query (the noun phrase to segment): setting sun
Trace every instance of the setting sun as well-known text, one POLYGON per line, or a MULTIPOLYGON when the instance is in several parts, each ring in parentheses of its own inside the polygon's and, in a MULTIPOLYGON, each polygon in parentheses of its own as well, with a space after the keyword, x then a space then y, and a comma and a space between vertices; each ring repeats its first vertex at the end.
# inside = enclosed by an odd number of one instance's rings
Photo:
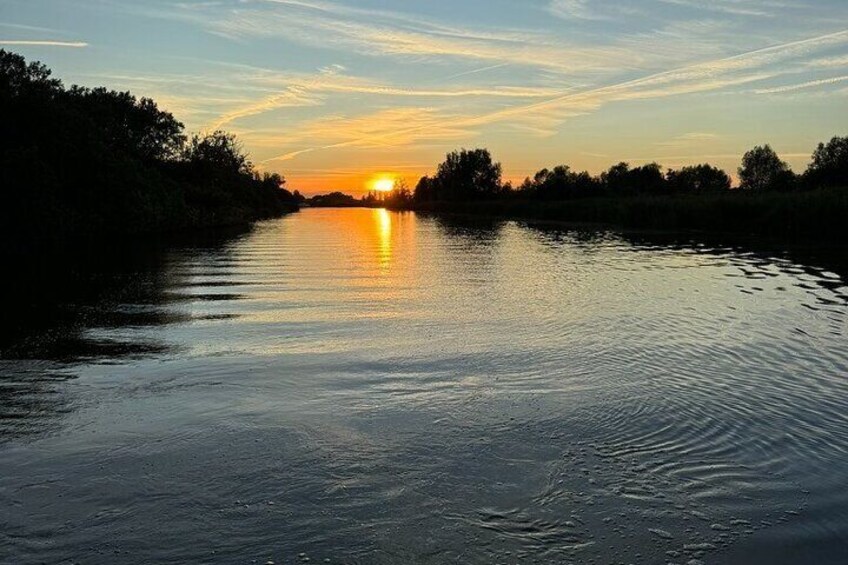
POLYGON ((393 177, 381 176, 372 181, 371 185, 375 191, 380 192, 391 192, 395 187, 396 179, 393 177))

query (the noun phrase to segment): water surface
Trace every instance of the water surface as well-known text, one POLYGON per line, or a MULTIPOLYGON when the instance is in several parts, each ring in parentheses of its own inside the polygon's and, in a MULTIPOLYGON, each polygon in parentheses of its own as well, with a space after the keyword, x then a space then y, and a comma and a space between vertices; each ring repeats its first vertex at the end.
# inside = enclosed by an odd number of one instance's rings
POLYGON ((0 375, 0 563, 290 563, 306 559, 336 563, 689 563, 846 563, 848 556, 848 287, 841 264, 693 241, 666 235, 627 235, 493 221, 472 222, 369 210, 307 210, 236 236, 141 252, 135 248, 6 273, 5 326, 0 375))

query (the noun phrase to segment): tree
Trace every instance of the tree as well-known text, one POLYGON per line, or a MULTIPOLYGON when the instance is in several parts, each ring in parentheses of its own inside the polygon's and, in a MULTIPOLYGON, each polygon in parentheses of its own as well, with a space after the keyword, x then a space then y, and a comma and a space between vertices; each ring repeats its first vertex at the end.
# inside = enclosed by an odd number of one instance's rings
POLYGON ((394 189, 392 191, 387 197, 386 202, 389 206, 403 208, 408 206, 412 202, 413 194, 405 178, 400 178, 395 183, 394 189))
POLYGON ((741 188, 749 190, 787 190, 793 186, 795 177, 787 163, 781 160, 775 151, 768 145, 754 147, 743 156, 742 165, 738 171, 741 188))
POLYGON ((628 176, 632 190, 639 192, 660 192, 664 190, 666 186, 662 168, 659 164, 654 162, 636 168, 631 171, 628 176))
POLYGON ((601 174, 600 179, 604 188, 613 192, 620 192, 628 189, 630 168, 629 163, 624 162, 620 162, 601 174))
POLYGON ((221 131, 216 131, 204 136, 194 135, 183 153, 183 160, 195 167, 224 174, 236 175, 253 173, 253 166, 243 152, 241 146, 234 135, 221 131))
POLYGON ((566 165, 559 165, 550 170, 546 168, 537 172, 532 179, 527 177, 517 190, 522 198, 549 200, 560 200, 591 195, 593 191, 598 185, 598 181, 587 172, 576 173, 566 165))
POLYGON ((41 63, 28 63, 20 56, 0 49, 0 136, 9 142, 0 145, 0 230, 17 238, 60 238, 78 233, 136 232, 244 222, 294 209, 293 198, 283 187, 284 179, 278 175, 258 175, 233 136, 220 132, 186 141, 183 125, 149 98, 136 98, 132 93, 74 86, 66 90, 41 63))
POLYGON ((59 94, 62 90, 62 83, 57 79, 51 78, 51 71, 44 65, 39 62, 32 62, 28 64, 23 56, 0 49, 0 100, 31 95, 37 92, 53 94, 59 94))
POLYGON ((820 143, 812 156, 812 161, 805 174, 806 179, 811 185, 826 186, 835 186, 839 185, 848 186, 848 137, 834 137, 826 144, 820 143))
POLYGON ((631 169, 628 163, 622 162, 613 166, 607 171, 601 174, 601 182, 604 187, 614 193, 659 192, 665 188, 665 180, 660 165, 655 162, 631 169))
POLYGON ((731 185, 731 178, 722 170, 707 164, 701 164, 699 165, 683 167, 681 170, 670 170, 667 172, 666 179, 670 189, 675 192, 690 192, 697 193, 711 191, 718 191, 730 189, 731 185))
POLYGON ((501 190, 501 180, 502 168, 500 164, 493 162, 490 152, 485 149, 463 150, 449 153, 446 157, 444 162, 439 165, 435 180, 435 186, 436 200, 471 200, 495 196, 501 190))
POLYGON ((536 173, 533 182, 536 194, 539 198, 548 200, 561 199, 572 195, 574 188, 574 175, 568 166, 562 165, 556 167, 552 170, 544 169, 536 173))
POLYGON ((183 132, 184 126, 169 113, 159 109, 155 101, 148 98, 138 99, 130 93, 111 91, 101 87, 92 89, 74 86, 66 92, 69 103, 91 118, 98 138, 107 141, 111 147, 121 150, 148 163, 178 159, 186 141, 186 137, 183 132))
POLYGON ((423 176, 418 182, 414 191, 413 198, 415 202, 432 202, 436 199, 434 179, 428 176, 423 176))

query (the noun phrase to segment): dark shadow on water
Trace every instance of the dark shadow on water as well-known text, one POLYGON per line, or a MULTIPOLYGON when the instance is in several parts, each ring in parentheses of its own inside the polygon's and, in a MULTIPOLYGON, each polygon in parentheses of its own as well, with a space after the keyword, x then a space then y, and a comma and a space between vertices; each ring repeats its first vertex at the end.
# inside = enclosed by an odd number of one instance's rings
POLYGON ((473 246, 490 246, 497 243, 507 222, 499 219, 483 217, 428 214, 420 213, 422 217, 432 219, 439 230, 449 238, 454 239, 473 246))
POLYGON ((848 303, 848 255, 844 246, 832 245, 789 244, 758 237, 748 237, 736 235, 650 231, 627 231, 595 230, 585 227, 573 228, 551 223, 519 222, 521 226, 537 233, 551 245, 571 245, 587 253, 596 252, 605 245, 626 243, 630 252, 639 253, 650 251, 674 251, 716 258, 726 258, 734 262, 739 268, 740 276, 753 280, 763 279, 773 275, 775 270, 796 276, 803 276, 805 283, 809 283, 809 290, 821 289, 829 292, 841 302, 848 303))
POLYGON ((241 229, 155 238, 103 241, 78 241, 61 246, 1 250, 0 259, 6 267, 0 281, 0 299, 4 320, 0 332, 0 442, 21 436, 48 432, 58 416, 73 409, 62 383, 73 377, 73 366, 78 363, 114 363, 177 352, 175 345, 156 340, 138 337, 139 331, 126 331, 188 323, 198 319, 225 320, 232 315, 197 316, 168 306, 183 302, 238 300, 242 295, 230 293, 185 293, 172 291, 180 282, 180 265, 173 257, 215 256, 226 257, 227 246, 251 230, 241 229))

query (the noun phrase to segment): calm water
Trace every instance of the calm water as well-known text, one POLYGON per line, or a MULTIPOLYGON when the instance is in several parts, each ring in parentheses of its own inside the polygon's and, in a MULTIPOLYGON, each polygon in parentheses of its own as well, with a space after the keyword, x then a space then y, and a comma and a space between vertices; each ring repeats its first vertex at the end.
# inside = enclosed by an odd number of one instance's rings
POLYGON ((472 224, 370 210, 308 210, 222 241, 195 243, 147 253, 123 249, 107 256, 41 266, 27 277, 4 274, 6 323, 0 375, 0 563, 295 563, 307 558, 318 563, 690 563, 847 563, 848 555, 848 285, 845 272, 821 262, 649 238, 492 222, 472 224))

